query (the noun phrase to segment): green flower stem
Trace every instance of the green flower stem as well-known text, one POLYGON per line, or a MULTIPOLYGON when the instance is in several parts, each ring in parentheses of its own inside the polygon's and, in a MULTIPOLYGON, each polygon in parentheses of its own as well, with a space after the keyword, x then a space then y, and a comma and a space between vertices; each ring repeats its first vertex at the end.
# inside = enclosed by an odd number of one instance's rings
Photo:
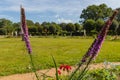
POLYGON ((72 73, 68 80, 72 80, 72 78, 76 73, 82 65, 84 63, 82 62, 80 63, 79 63, 77 68, 76 68, 74 72, 72 72, 72 73))
POLYGON ((37 79, 38 80, 39 80, 39 77, 36 71, 33 60, 32 54, 29 54, 30 60, 30 62, 32 66, 32 70, 34 73, 37 79))
POLYGON ((93 59, 93 57, 91 57, 87 63, 84 69, 83 68, 83 72, 82 70, 80 75, 79 75, 77 80, 81 80, 85 74, 84 74, 86 71, 89 65, 93 59))
POLYGON ((56 72, 56 80, 59 80, 58 73, 57 65, 55 60, 52 54, 51 53, 52 60, 53 60, 56 72))

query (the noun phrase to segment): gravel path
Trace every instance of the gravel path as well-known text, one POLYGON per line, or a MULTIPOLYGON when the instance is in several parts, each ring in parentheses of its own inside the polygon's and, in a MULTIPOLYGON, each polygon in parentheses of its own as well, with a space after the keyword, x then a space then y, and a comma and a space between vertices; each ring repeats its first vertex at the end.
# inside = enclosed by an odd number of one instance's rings
MULTIPOLYGON (((3 76, 3 77, 0 77, 0 80, 36 80, 35 75, 33 73, 25 73, 25 74, 15 74, 15 75, 3 76)), ((52 69, 41 70, 37 72, 39 75, 41 75, 41 73, 46 73, 46 75, 49 75, 49 76, 55 76, 55 69, 53 68, 52 69), (47 73, 46 72, 47 72, 47 73)), ((105 65, 103 63, 92 64, 90 65, 90 69, 98 69, 98 68, 101 69, 105 67, 105 65)), ((112 64, 112 65, 120 65, 120 62, 105 63, 108 64, 106 67, 108 67, 109 68, 110 66, 112 64)), ((72 67, 72 70, 74 70, 76 68, 72 67)), ((65 72, 64 74, 66 74, 65 72)))

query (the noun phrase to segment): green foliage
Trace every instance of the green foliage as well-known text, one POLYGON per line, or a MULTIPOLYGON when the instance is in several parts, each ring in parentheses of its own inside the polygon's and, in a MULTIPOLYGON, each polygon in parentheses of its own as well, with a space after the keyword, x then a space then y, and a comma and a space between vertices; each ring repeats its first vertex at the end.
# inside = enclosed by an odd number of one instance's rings
POLYGON ((11 35, 13 30, 14 30, 13 26, 12 25, 12 21, 5 19, 0 19, 0 27, 5 30, 5 34, 7 35, 11 35))
POLYGON ((86 20, 83 26, 86 31, 87 35, 90 35, 91 31, 95 29, 94 25, 95 27, 95 21, 93 19, 89 19, 87 20, 86 20))
POLYGON ((20 26, 20 22, 16 23, 13 23, 14 32, 15 31, 17 31, 19 34, 21 30, 20 26))
POLYGON ((120 23, 119 21, 119 25, 116 31, 119 36, 120 34, 120 23))
POLYGON ((66 32, 67 30, 70 34, 71 37, 72 35, 72 34, 75 30, 75 25, 72 23, 68 23, 66 26, 66 32))
POLYGON ((101 9, 100 13, 97 14, 101 14, 99 18, 98 19, 100 18, 105 19, 110 16, 111 16, 112 12, 112 8, 108 7, 107 5, 103 3, 104 4, 100 4, 99 7, 101 9))
POLYGON ((70 23, 69 22, 66 26, 66 30, 69 32, 75 31, 75 27, 74 24, 70 23))
POLYGON ((85 22, 87 19, 91 19, 95 20, 100 19, 104 19, 110 16, 112 12, 112 9, 107 7, 107 5, 105 4, 102 4, 98 5, 92 5, 88 6, 85 10, 84 8, 80 16, 81 19, 82 17, 84 20, 85 22))
POLYGON ((53 34, 55 34, 57 31, 57 24, 55 23, 51 23, 51 25, 49 27, 49 32, 53 34))
POLYGON ((104 20, 100 19, 98 19, 95 23, 95 31, 97 31, 97 33, 100 31, 104 24, 105 23, 104 20))
POLYGON ((44 22, 41 24, 43 27, 43 31, 45 34, 47 36, 49 32, 49 27, 50 23, 48 22, 44 22))
POLYGON ((36 29, 37 27, 37 32, 35 32, 39 34, 37 35, 42 35, 43 27, 44 26, 41 26, 39 22, 36 22, 35 25, 36 29))
POLYGON ((120 8, 117 8, 118 12, 117 17, 116 17, 118 22, 120 22, 120 8))
MULTIPOLYGON (((119 80, 120 72, 120 66, 118 65, 119 66, 115 65, 113 68, 112 66, 109 68, 98 69, 94 69, 87 71, 87 72, 83 77, 82 79, 77 79, 78 75, 79 76, 82 69, 78 70, 80 71, 75 74, 77 75, 74 75, 72 79, 68 79, 69 75, 70 74, 66 75, 59 75, 59 80, 119 80)), ((52 77, 50 80, 53 79, 52 77)))
POLYGON ((61 23, 59 24, 63 31, 66 31, 66 25, 68 24, 64 23, 61 23))
POLYGON ((4 28, 0 28, 0 35, 5 35, 5 29, 4 28))
POLYGON ((80 32, 81 31, 83 27, 79 24, 77 23, 73 24, 75 25, 75 30, 76 32, 80 32))
POLYGON ((31 68, 35 75, 37 79, 38 80, 39 80, 39 76, 38 76, 36 68, 34 63, 32 54, 30 54, 28 53, 30 59, 31 67, 31 68))
POLYGON ((28 28, 30 27, 34 27, 35 26, 33 21, 31 20, 26 20, 28 28))
MULTIPOLYGON (((96 70, 88 74, 88 76, 85 78, 89 78, 87 77, 90 76, 88 77, 92 80, 117 80, 117 78, 116 74, 108 69, 104 69, 100 70, 96 70)), ((89 79, 84 79, 87 80, 89 79)))
POLYGON ((113 20, 113 22, 111 26, 110 25, 110 29, 109 34, 113 35, 118 34, 116 32, 119 25, 120 24, 116 21, 118 20, 113 20))
POLYGON ((56 75, 55 73, 56 77, 56 80, 59 80, 58 74, 58 70, 56 62, 53 56, 54 55, 51 55, 53 63, 54 63, 55 71, 56 69, 56 75))
POLYGON ((37 27, 33 26, 34 27, 29 27, 28 30, 29 30, 29 34, 33 36, 36 35, 37 29, 37 27))
MULTIPOLYGON (((74 78, 70 80, 77 80, 75 79, 80 80, 119 80, 120 72, 120 66, 118 65, 119 66, 115 65, 114 66, 113 68, 111 64, 111 67, 109 68, 97 69, 93 70, 95 69, 91 70, 89 70, 85 75, 84 77, 83 75, 83 79, 77 79, 77 75, 78 77, 80 73, 79 72, 73 77, 74 78)), ((65 76, 63 76, 62 75, 61 80, 68 80, 69 75, 65 76)))
MULTIPOLYGON (((118 80, 118 75, 119 77, 118 73, 120 73, 120 67, 114 67, 116 68, 112 68, 106 69, 106 68, 94 70, 90 70, 87 72, 88 73, 84 75, 86 76, 82 77, 84 78, 79 80, 118 80)), ((77 75, 75 76, 74 77, 72 80, 76 80, 77 77, 76 76, 78 76, 79 74, 78 72, 77 75)), ((63 80, 65 80, 64 77, 63 80)), ((67 77, 67 76, 66 75, 66 77, 67 77)), ((78 79, 77 78, 77 80, 78 80, 78 79)))

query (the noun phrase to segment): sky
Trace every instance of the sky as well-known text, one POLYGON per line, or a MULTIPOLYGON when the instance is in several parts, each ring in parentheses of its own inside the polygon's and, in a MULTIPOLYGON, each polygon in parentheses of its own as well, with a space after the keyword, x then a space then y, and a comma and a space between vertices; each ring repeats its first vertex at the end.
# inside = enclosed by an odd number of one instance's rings
POLYGON ((119 8, 120 6, 120 0, 0 0, 0 18, 5 18, 10 20, 14 22, 20 22, 20 6, 21 4, 24 8, 26 13, 26 19, 31 20, 35 22, 39 22, 41 23, 45 21, 48 22, 54 22, 59 23, 63 22, 67 23, 72 22, 72 23, 79 22, 80 19, 80 15, 83 9, 87 9, 85 8, 89 6, 90 5, 94 5, 92 4, 98 5, 104 3, 109 7, 111 7, 113 9, 119 8))

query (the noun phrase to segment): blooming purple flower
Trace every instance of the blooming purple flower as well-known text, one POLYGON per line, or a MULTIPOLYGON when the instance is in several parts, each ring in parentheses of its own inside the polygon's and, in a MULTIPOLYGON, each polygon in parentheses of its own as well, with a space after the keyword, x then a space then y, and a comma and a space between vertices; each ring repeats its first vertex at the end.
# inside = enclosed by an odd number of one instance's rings
POLYGON ((24 8, 21 7, 21 25, 24 37, 24 40, 29 54, 32 53, 32 49, 30 44, 28 32, 28 28, 26 23, 25 14, 24 8))
POLYGON ((112 23, 113 19, 117 13, 117 11, 115 11, 113 15, 111 16, 113 17, 109 17, 111 18, 107 20, 105 24, 101 30, 101 31, 98 35, 96 39, 94 41, 90 48, 89 48, 87 52, 82 59, 82 62, 86 62, 87 58, 91 58, 89 57, 95 58, 95 57, 98 53, 106 36, 110 26, 112 23))

